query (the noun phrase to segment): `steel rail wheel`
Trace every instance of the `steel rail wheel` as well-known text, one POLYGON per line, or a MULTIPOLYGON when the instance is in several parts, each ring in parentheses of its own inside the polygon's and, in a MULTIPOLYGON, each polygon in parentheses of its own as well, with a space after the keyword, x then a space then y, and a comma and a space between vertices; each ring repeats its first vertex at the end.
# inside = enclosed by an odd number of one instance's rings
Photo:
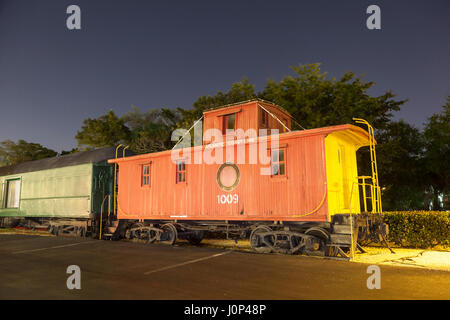
POLYGON ((57 236, 61 236, 63 232, 63 227, 61 226, 57 226, 55 231, 55 235, 57 236))
POLYGON ((272 232, 271 228, 267 226, 263 225, 259 226, 252 231, 249 239, 252 249, 259 253, 269 253, 273 250, 264 243, 266 241, 273 245, 275 241, 274 237, 272 236, 265 237, 268 239, 263 239, 262 234, 268 233, 272 232))
POLYGON ((176 242, 178 235, 176 228, 173 224, 169 223, 162 225, 161 228, 163 231, 160 235, 160 242, 166 244, 172 245, 176 242))
POLYGON ((318 227, 311 227, 305 231, 305 235, 309 235, 314 237, 310 238, 307 246, 306 244, 304 252, 308 255, 311 256, 333 256, 335 248, 327 245, 330 237, 329 233, 325 229, 318 227))
POLYGON ((152 229, 150 229, 146 230, 147 245, 148 244, 155 242, 157 239, 157 231, 156 231, 152 229))
POLYGON ((86 232, 84 228, 85 227, 77 227, 76 230, 76 236, 79 237, 85 237, 86 232))
POLYGON ((139 239, 141 238, 142 227, 143 229, 144 225, 145 224, 138 222, 140 223, 134 223, 130 226, 132 227, 126 231, 125 238, 129 240, 136 238, 139 239))
POLYGON ((188 242, 193 245, 196 245, 200 244, 204 236, 204 231, 202 230, 195 230, 197 231, 192 231, 192 232, 188 237, 188 242))

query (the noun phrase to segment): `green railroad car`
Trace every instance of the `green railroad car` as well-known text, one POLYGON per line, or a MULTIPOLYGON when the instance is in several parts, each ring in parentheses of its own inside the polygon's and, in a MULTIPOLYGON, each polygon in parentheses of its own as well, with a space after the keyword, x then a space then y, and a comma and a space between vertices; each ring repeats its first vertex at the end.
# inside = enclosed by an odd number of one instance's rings
POLYGON ((105 218, 113 212, 113 199, 107 195, 113 195, 114 173, 114 166, 107 163, 108 159, 115 158, 115 148, 103 148, 100 149, 28 162, 10 166, 0 167, 0 226, 7 227, 22 225, 29 227, 48 227, 55 234, 61 233, 74 232, 79 235, 84 235, 88 232, 95 232, 95 227, 102 211, 102 202, 105 218))

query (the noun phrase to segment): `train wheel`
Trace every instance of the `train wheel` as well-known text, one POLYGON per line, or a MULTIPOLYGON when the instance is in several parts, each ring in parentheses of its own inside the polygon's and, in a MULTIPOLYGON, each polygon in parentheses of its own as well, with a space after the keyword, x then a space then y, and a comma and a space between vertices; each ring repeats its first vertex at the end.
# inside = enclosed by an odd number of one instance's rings
POLYGON ((130 229, 126 231, 125 238, 129 240, 136 238, 138 238, 138 240, 141 236, 141 228, 145 226, 144 225, 143 223, 133 223, 130 228, 130 229))
POLYGON ((189 235, 188 239, 187 239, 190 244, 195 245, 199 245, 202 240, 204 236, 204 231, 200 230, 196 230, 198 231, 192 231, 194 232, 190 235, 189 235))
POLYGON ((63 231, 63 227, 61 226, 57 226, 55 230, 55 235, 58 236, 62 235, 63 231))
POLYGON ((310 239, 310 243, 305 247, 305 253, 310 256, 329 256, 332 252, 333 248, 328 246, 327 244, 329 240, 329 233, 325 229, 318 227, 311 227, 304 232, 308 235, 314 236, 314 238, 310 239))
POLYGON ((85 237, 86 233, 85 228, 83 227, 78 227, 76 231, 77 238, 78 237, 85 237))
POLYGON ((165 244, 174 245, 177 239, 177 232, 176 228, 173 224, 169 223, 161 226, 161 228, 163 231, 160 237, 160 242, 165 244))
MULTIPOLYGON (((259 253, 269 253, 273 250, 265 244, 261 235, 261 234, 269 232, 272 232, 271 228, 263 225, 264 226, 259 226, 252 231, 249 238, 252 249, 259 253)), ((266 236, 265 240, 269 242, 269 243, 273 245, 275 241, 274 240, 273 236, 266 236)))
POLYGON ((147 230, 146 235, 147 240, 147 244, 155 242, 157 238, 157 232, 153 230, 147 230))

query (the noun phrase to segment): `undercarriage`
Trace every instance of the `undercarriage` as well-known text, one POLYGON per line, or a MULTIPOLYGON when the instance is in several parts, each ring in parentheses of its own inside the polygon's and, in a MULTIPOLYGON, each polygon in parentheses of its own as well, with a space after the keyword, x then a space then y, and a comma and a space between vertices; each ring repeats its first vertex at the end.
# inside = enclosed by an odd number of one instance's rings
POLYGON ((259 253, 302 254, 334 258, 350 259, 356 250, 364 251, 360 245, 372 241, 383 242, 387 245, 386 238, 388 231, 387 225, 382 222, 380 214, 362 213, 364 214, 335 214, 332 218, 332 222, 265 221, 206 221, 146 220, 140 221, 126 220, 114 221, 114 226, 106 225, 107 232, 103 234, 102 239, 118 240, 122 238, 144 240, 150 243, 157 242, 173 244, 179 239, 184 239, 195 245, 199 244, 206 234, 225 235, 226 239, 238 240, 249 239, 250 245, 253 250, 259 253))
POLYGON ((254 251, 260 253, 301 254, 331 258, 350 259, 357 250, 363 251, 361 246, 370 242, 382 242, 393 252, 389 247, 386 238, 388 231, 388 226, 383 222, 380 214, 368 213, 360 214, 334 214, 330 222, 292 221, 239 221, 159 220, 117 220, 111 216, 100 225, 92 219, 47 219, 37 218, 19 219, 15 221, 3 219, 1 223, 32 229, 46 229, 54 235, 65 235, 82 237, 89 236, 94 238, 107 240, 132 239, 140 239, 149 243, 158 242, 173 245, 179 239, 185 240, 194 245, 198 245, 206 235, 216 238, 220 237, 237 241, 248 239, 251 247, 254 251))

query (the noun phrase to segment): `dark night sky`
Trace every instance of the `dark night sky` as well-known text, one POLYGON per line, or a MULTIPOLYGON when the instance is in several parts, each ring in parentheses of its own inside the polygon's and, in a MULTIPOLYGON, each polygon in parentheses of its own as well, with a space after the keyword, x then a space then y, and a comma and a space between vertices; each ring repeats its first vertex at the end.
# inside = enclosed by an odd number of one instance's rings
POLYGON ((450 0, 418 1, 365 1, 359 0, 331 1, 210 1, 186 0, 182 1, 94 0, 85 1, 45 0, 40 1, 0 0, 0 141, 7 139, 37 142, 58 151, 76 146, 75 135, 85 118, 99 116, 112 109, 121 116, 134 104, 144 110, 153 107, 191 107, 198 96, 228 90, 232 83, 246 76, 261 91, 268 77, 277 80, 290 73, 289 66, 322 61, 322 69, 332 76, 339 77, 348 69, 376 83, 370 94, 379 95, 390 89, 401 99, 408 98, 408 102, 396 116, 420 127, 427 117, 440 110, 450 92, 450 0), (71 4, 80 5, 82 13, 82 31, 69 31, 66 27, 66 7, 71 4), (381 7, 382 30, 372 31, 366 28, 366 7, 374 3, 381 7))

